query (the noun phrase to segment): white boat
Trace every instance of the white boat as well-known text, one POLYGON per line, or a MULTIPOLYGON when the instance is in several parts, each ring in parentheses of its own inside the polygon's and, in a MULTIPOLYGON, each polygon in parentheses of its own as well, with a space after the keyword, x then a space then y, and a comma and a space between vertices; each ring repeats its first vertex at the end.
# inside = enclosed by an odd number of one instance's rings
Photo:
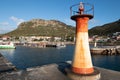
POLYGON ((58 43, 56 46, 56 47, 61 48, 63 48, 67 46, 63 43, 58 43))
POLYGON ((16 48, 14 44, 11 42, 7 43, 0 43, 0 49, 15 49, 16 48))

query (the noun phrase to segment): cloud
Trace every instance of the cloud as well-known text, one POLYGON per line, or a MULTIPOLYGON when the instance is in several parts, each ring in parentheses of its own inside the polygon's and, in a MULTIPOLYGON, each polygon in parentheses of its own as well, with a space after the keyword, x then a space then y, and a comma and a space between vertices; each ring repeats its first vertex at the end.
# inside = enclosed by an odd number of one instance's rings
POLYGON ((10 27, 10 24, 7 22, 0 22, 0 34, 3 34, 9 31, 11 30, 7 27, 10 27))
POLYGON ((23 19, 21 19, 14 16, 12 16, 8 19, 12 20, 12 22, 8 20, 9 21, 0 22, 0 34, 3 34, 11 31, 17 28, 15 27, 18 26, 20 23, 26 21, 23 19), (14 23, 13 24, 13 22, 14 22, 14 23))
POLYGON ((26 20, 22 19, 21 19, 14 16, 11 16, 10 19, 12 20, 18 25, 26 20))
POLYGON ((0 27, 0 34, 3 34, 14 30, 15 29, 10 27, 6 29, 6 27, 0 27))
POLYGON ((7 22, 0 22, 0 25, 3 26, 9 26, 9 23, 7 22))

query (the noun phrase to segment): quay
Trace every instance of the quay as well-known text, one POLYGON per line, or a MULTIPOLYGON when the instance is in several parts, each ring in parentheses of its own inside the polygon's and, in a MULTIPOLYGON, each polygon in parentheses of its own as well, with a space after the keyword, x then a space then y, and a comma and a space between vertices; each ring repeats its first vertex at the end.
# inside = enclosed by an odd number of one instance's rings
MULTIPOLYGON (((0 80, 71 80, 67 77, 66 68, 70 68, 71 66, 71 61, 62 62, 58 64, 51 64, 40 66, 29 68, 28 68, 25 70, 18 70, 15 68, 16 67, 12 65, 12 63, 11 63, 0 54, 0 80), (13 66, 11 66, 9 65, 8 67, 8 63, 10 64, 13 66), (6 69, 4 68, 7 67, 6 69)), ((98 67, 94 67, 97 68, 101 73, 101 79, 99 80, 119 80, 120 78, 120 72, 115 71, 101 68, 98 67)))
MULTIPOLYGON (((75 45, 75 43, 73 42, 31 42, 27 43, 23 43, 25 44, 21 43, 23 44, 19 43, 13 43, 18 46, 19 46, 19 45, 28 47, 37 48, 45 48, 50 47, 57 48, 58 46, 58 48, 62 47, 66 47, 66 45, 70 44, 75 45)), ((98 47, 100 46, 96 47, 90 48, 90 51, 92 55, 120 55, 120 46, 116 45, 117 46, 102 46, 98 47)))
MULTIPOLYGON (((5 58, 1 55, 3 54, 0 54, 0 73, 5 72, 15 71, 16 69, 16 67, 10 62, 5 58)), ((0 80, 1 80, 1 79, 0 78, 0 80)))
POLYGON ((104 46, 102 47, 95 47, 90 49, 91 54, 98 55, 120 55, 120 46, 104 46))
POLYGON ((20 45, 24 46, 29 47, 41 48, 52 47, 56 47, 54 48, 59 47, 66 47, 67 44, 74 44, 71 42, 31 42, 27 43, 21 43, 23 44, 19 43, 15 43, 16 45, 20 45))

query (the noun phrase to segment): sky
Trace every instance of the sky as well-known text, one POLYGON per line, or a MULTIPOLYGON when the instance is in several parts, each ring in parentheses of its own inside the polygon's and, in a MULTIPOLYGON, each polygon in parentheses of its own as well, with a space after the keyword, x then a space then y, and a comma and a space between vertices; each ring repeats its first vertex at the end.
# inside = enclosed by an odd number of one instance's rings
POLYGON ((93 5, 94 5, 94 18, 89 21, 89 23, 88 28, 90 29, 96 26, 100 26, 108 23, 116 21, 120 19, 120 0, 0 0, 0 34, 3 34, 11 31, 16 29, 21 22, 28 21, 34 19, 39 19, 52 20, 50 19, 58 20, 67 24, 68 25, 70 25, 75 26, 75 22, 70 19, 70 6, 80 3, 80 2, 89 3, 93 5))

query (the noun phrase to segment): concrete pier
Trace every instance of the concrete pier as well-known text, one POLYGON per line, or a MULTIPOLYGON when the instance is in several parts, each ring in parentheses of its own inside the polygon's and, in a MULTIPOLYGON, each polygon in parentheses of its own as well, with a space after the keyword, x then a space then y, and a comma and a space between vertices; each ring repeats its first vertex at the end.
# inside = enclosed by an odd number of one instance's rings
POLYGON ((91 54, 100 55, 120 55, 120 47, 118 46, 103 46, 101 47, 95 47, 90 49, 91 53, 91 54))
POLYGON ((0 73, 5 72, 15 71, 16 69, 16 67, 10 62, 6 59, 0 54, 0 73))
MULTIPOLYGON (((0 66, 0 80, 72 80, 67 77, 66 68, 71 68, 71 61, 64 62, 57 64, 52 64, 40 66, 31 68, 27 68, 26 70, 15 70, 15 66, 12 65, 12 63, 11 63, 0 54, 0 65, 6 64, 4 66, 0 66), (9 63, 13 66, 11 66, 9 64, 9 66, 5 63, 9 63)), ((97 67, 94 68, 97 68, 101 73, 101 79, 99 80, 120 80, 120 72, 110 70, 97 67)))
MULTIPOLYGON (((65 62, 63 63, 57 64, 53 64, 41 66, 36 67, 32 68, 29 68, 23 71, 23 70, 18 71, 8 72, 0 73, 0 80, 72 80, 68 78, 66 73, 65 72, 65 68, 71 67, 69 66, 72 65, 65 62)), ((95 67, 96 68, 101 72, 101 79, 99 80, 120 80, 120 72, 109 70, 101 68, 95 67)))

